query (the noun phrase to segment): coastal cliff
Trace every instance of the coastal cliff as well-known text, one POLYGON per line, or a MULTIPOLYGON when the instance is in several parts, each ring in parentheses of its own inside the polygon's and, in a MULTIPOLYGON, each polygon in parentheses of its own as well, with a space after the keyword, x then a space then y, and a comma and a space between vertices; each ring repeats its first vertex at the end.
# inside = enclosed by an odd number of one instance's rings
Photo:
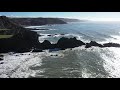
POLYGON ((27 51, 33 47, 37 47, 35 46, 39 43, 38 39, 38 35, 39 36, 36 32, 28 30, 19 25, 15 23, 11 20, 5 16, 0 16, 0 32, 3 31, 1 32, 6 32, 6 34, 4 34, 0 33, 0 37, 2 34, 2 36, 6 36, 11 35, 11 37, 7 38, 9 37, 5 38, 0 38, 0 52, 4 52, 19 51, 27 51))

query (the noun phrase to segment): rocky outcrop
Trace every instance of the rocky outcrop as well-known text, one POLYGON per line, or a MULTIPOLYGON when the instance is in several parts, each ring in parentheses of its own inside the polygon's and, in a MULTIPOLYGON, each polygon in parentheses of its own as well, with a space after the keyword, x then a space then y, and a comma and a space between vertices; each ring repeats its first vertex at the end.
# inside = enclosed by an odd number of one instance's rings
POLYGON ((120 44, 114 43, 107 43, 103 44, 103 47, 120 47, 120 44))
POLYGON ((43 43, 41 43, 41 45, 42 47, 40 48, 45 49, 50 49, 54 46, 49 42, 51 41, 46 40, 45 39, 43 43))
POLYGON ((65 49, 68 48, 72 48, 77 47, 83 45, 85 45, 85 43, 81 41, 76 39, 75 37, 73 38, 67 38, 63 37, 59 39, 56 45, 57 48, 65 49))
POLYGON ((94 41, 89 42, 91 43, 86 43, 85 49, 86 48, 90 48, 91 46, 95 46, 102 47, 104 46, 94 41))

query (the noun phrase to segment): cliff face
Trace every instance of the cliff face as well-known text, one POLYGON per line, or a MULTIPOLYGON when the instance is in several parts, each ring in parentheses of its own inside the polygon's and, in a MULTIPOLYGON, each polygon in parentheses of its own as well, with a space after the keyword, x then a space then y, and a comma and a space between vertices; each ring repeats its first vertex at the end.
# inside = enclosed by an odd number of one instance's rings
POLYGON ((55 18, 11 18, 11 20, 12 20, 20 25, 31 26, 36 26, 50 24, 67 24, 67 23, 59 19, 55 18))
POLYGON ((39 43, 38 38, 38 34, 36 32, 28 30, 19 25, 18 25, 8 18, 4 16, 0 16, 0 31, 10 32, 9 33, 10 35, 14 35, 10 38, 4 38, 0 39, 0 52, 12 51, 21 50, 25 50, 25 51, 33 47, 37 47, 35 46, 39 43))

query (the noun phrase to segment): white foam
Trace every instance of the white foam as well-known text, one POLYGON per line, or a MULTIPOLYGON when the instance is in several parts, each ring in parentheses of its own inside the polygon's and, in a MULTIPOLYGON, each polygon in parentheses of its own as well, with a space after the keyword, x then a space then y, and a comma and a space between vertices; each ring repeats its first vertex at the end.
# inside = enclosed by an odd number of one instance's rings
POLYGON ((0 67, 0 78, 24 78, 22 77, 26 78, 30 76, 31 75, 35 75, 35 74, 37 71, 29 69, 30 66, 37 64, 39 64, 39 66, 42 65, 42 57, 44 54, 44 52, 40 52, 42 53, 26 53, 23 55, 19 54, 13 55, 5 55, 4 58, 4 64, 1 64, 0 67), (16 56, 17 55, 19 56, 16 56))
POLYGON ((40 28, 45 26, 43 25, 41 26, 28 26, 24 28, 40 28))
POLYGON ((72 36, 77 38, 77 40, 80 40, 86 43, 91 42, 89 40, 83 39, 83 36, 81 36, 78 34, 68 34, 65 36, 72 36))
POLYGON ((111 35, 112 38, 106 38, 106 40, 98 43, 104 44, 102 43, 110 43, 108 42, 116 43, 120 44, 120 36, 118 35, 111 35))
POLYGON ((47 38, 49 38, 49 35, 48 37, 49 34, 42 34, 42 33, 39 35, 43 35, 39 37, 39 41, 42 42, 47 38))

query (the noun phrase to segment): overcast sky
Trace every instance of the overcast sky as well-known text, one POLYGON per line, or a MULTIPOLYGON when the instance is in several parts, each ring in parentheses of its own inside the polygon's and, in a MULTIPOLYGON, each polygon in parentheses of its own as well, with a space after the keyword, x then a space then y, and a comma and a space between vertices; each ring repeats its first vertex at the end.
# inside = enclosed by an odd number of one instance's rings
POLYGON ((68 18, 83 19, 91 20, 98 21, 120 21, 120 12, 0 12, 0 15, 3 15, 17 17, 59 17, 68 18))

